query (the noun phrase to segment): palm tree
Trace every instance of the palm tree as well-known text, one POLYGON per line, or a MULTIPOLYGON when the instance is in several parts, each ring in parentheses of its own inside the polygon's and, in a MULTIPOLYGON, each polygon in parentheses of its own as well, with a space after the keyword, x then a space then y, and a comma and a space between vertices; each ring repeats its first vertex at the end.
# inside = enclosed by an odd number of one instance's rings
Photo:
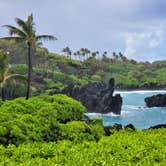
POLYGON ((73 55, 74 55, 76 60, 77 60, 77 52, 74 52, 73 55))
POLYGON ((2 101, 5 101, 5 88, 6 84, 11 82, 12 80, 13 82, 13 79, 25 80, 25 77, 23 75, 17 74, 11 74, 10 72, 10 68, 8 67, 7 58, 7 53, 3 52, 5 51, 0 50, 0 85, 1 93, 2 101))
POLYGON ((95 59, 96 59, 96 52, 91 52, 92 58, 95 59))
POLYGON ((67 47, 65 48, 63 48, 62 51, 63 53, 67 53, 67 47))
POLYGON ((62 49, 62 52, 66 53, 69 58, 71 59, 72 52, 69 47, 66 47, 62 49))
POLYGON ((68 54, 68 55, 71 60, 72 51, 70 50, 69 49, 68 54))
POLYGON ((79 61, 81 61, 81 59, 80 55, 81 55, 80 51, 77 51, 77 53, 79 61))
POLYGON ((98 54, 98 59, 99 57, 99 51, 96 51, 96 57, 98 54))
POLYGON ((91 52, 88 48, 87 50, 87 55, 88 53, 87 58, 88 59, 91 52))
POLYGON ((11 25, 5 25, 3 26, 9 29, 9 33, 10 37, 5 37, 1 39, 11 40, 15 40, 17 42, 24 42, 27 44, 28 48, 28 71, 27 86, 26 99, 29 99, 30 93, 31 76, 32 72, 32 59, 31 55, 32 53, 32 49, 34 49, 36 45, 39 41, 46 40, 56 40, 58 39, 51 35, 36 35, 35 26, 34 22, 33 21, 33 16, 31 13, 30 17, 29 15, 26 21, 25 21, 19 18, 16 18, 15 20, 19 28, 15 27, 11 25))
POLYGON ((89 53, 90 55, 90 50, 86 48, 84 50, 86 57, 87 60, 88 58, 89 53))
POLYGON ((80 51, 83 58, 83 62, 85 60, 85 56, 86 52, 85 54, 85 48, 81 48, 80 51))

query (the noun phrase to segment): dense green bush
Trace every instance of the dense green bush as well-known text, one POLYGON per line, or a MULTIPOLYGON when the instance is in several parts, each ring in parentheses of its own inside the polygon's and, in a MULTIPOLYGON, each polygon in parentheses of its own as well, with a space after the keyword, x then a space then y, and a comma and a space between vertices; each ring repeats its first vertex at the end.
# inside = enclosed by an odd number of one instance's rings
MULTIPOLYGON (((111 166, 153 166, 151 165, 165 166, 166 160, 166 134, 165 136, 166 129, 158 129, 154 130, 138 131, 135 132, 125 131, 116 132, 109 137, 103 137, 99 142, 89 141, 85 141, 81 143, 75 144, 70 141, 64 141, 57 143, 49 142, 51 143, 40 143, 22 144, 17 147, 14 145, 10 145, 6 148, 0 145, 0 162, 2 166, 9 165, 16 166, 20 165, 29 166, 43 165, 44 166, 64 165, 71 166, 79 166, 83 165, 87 166, 94 166, 98 165, 107 166, 113 165, 111 166)), ((79 130, 83 130, 81 126, 79 130)))
POLYGON ((65 95, 57 94, 59 95, 49 96, 42 96, 41 98, 45 101, 50 102, 54 109, 58 110, 57 113, 57 120, 60 122, 65 123, 69 121, 76 120, 83 120, 84 118, 85 108, 82 104, 77 101, 70 98, 65 95))
POLYGON ((102 124, 102 120, 100 119, 94 119, 96 120, 91 120, 91 122, 92 123, 88 124, 84 122, 78 121, 73 121, 69 122, 65 125, 66 124, 61 124, 62 138, 63 139, 67 139, 71 141, 77 142, 88 141, 98 141, 105 133, 104 134, 104 129, 102 124))
POLYGON ((10 101, 5 102, 1 105, 0 110, 0 143, 4 145, 13 144, 17 145, 24 142, 39 141, 56 141, 61 138, 61 132, 62 134, 60 123, 66 123, 75 120, 79 121, 84 119, 85 108, 78 102, 64 95, 44 96, 46 95, 38 97, 34 97, 28 100, 23 99, 25 98, 20 98, 10 101))
POLYGON ((27 74, 28 68, 26 64, 17 64, 13 66, 12 66, 11 70, 15 72, 16 73, 21 74, 25 75, 23 74, 27 74))

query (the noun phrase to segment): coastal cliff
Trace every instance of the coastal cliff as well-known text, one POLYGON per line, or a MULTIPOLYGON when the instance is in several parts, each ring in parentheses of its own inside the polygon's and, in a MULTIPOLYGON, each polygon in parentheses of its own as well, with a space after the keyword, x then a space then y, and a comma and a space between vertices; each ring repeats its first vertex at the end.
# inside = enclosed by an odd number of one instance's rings
POLYGON ((113 95, 115 84, 115 82, 113 78, 112 77, 109 81, 108 87, 103 83, 102 82, 98 83, 89 84, 84 87, 80 89, 73 89, 72 87, 68 87, 62 92, 72 97, 77 100, 82 102, 85 107, 87 108, 87 112, 103 113, 104 114, 112 112, 112 113, 117 114, 121 114, 122 98, 119 93, 114 96, 113 95))

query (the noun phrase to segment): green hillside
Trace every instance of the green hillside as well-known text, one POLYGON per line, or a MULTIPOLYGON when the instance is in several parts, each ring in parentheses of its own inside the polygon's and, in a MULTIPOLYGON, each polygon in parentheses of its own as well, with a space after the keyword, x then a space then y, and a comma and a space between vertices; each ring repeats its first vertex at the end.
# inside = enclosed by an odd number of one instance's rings
MULTIPOLYGON (((104 81, 106 84, 110 78, 114 76, 116 83, 116 87, 121 89, 130 88, 161 88, 166 86, 166 61, 159 61, 151 63, 147 62, 137 62, 133 60, 128 59, 120 53, 117 56, 114 52, 114 56, 108 59, 109 55, 101 54, 99 60, 96 56, 96 52, 91 52, 85 59, 84 57, 78 60, 78 57, 75 57, 77 60, 72 59, 67 56, 63 55, 59 55, 54 53, 49 53, 47 49, 42 47, 37 47, 33 54, 32 62, 33 66, 32 85, 32 95, 37 95, 44 92, 49 93, 54 93, 62 91, 65 87, 73 85, 75 87, 81 87, 89 83, 104 81)), ((0 40, 0 48, 8 52, 9 51, 8 60, 11 65, 11 71, 15 73, 22 74, 27 74, 27 50, 25 45, 21 44, 17 44, 11 40, 11 42, 0 40)), ((13 98, 25 95, 25 85, 18 82, 6 89, 7 93, 7 98, 13 98)))

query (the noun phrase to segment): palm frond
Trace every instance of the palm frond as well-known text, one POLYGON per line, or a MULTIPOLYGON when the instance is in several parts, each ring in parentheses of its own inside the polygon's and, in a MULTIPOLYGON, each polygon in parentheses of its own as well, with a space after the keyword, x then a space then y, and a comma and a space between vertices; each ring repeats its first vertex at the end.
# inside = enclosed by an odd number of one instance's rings
POLYGON ((33 14, 31 13, 28 17, 27 22, 29 25, 33 25, 33 14))
POLYGON ((8 28, 9 32, 10 35, 13 36, 11 35, 16 35, 22 37, 26 37, 26 34, 22 31, 16 27, 9 25, 4 25, 4 27, 8 28))
POLYGON ((21 42, 24 41, 24 38, 20 37, 4 37, 0 39, 7 40, 13 40, 17 42, 21 42))
POLYGON ((9 75, 4 78, 4 82, 6 82, 11 79, 16 79, 22 81, 26 81, 27 80, 26 76, 18 74, 13 74, 9 75))
POLYGON ((36 30, 35 29, 35 25, 33 21, 33 14, 31 14, 30 16, 29 14, 27 21, 26 21, 29 31, 30 32, 27 34, 33 35, 31 34, 35 34, 36 30))
POLYGON ((10 73, 11 69, 10 67, 6 67, 4 73, 4 77, 7 77, 8 76, 12 74, 10 73))
POLYGON ((36 42, 36 46, 40 47, 44 45, 43 44, 42 42, 36 42))
POLYGON ((26 22, 23 20, 19 18, 16 18, 15 20, 17 24, 21 27, 24 32, 24 33, 29 34, 27 33, 31 30, 29 30, 29 26, 27 26, 26 22))
POLYGON ((36 41, 45 40, 49 40, 47 41, 52 40, 57 40, 57 38, 51 35, 40 35, 36 37, 36 41))

